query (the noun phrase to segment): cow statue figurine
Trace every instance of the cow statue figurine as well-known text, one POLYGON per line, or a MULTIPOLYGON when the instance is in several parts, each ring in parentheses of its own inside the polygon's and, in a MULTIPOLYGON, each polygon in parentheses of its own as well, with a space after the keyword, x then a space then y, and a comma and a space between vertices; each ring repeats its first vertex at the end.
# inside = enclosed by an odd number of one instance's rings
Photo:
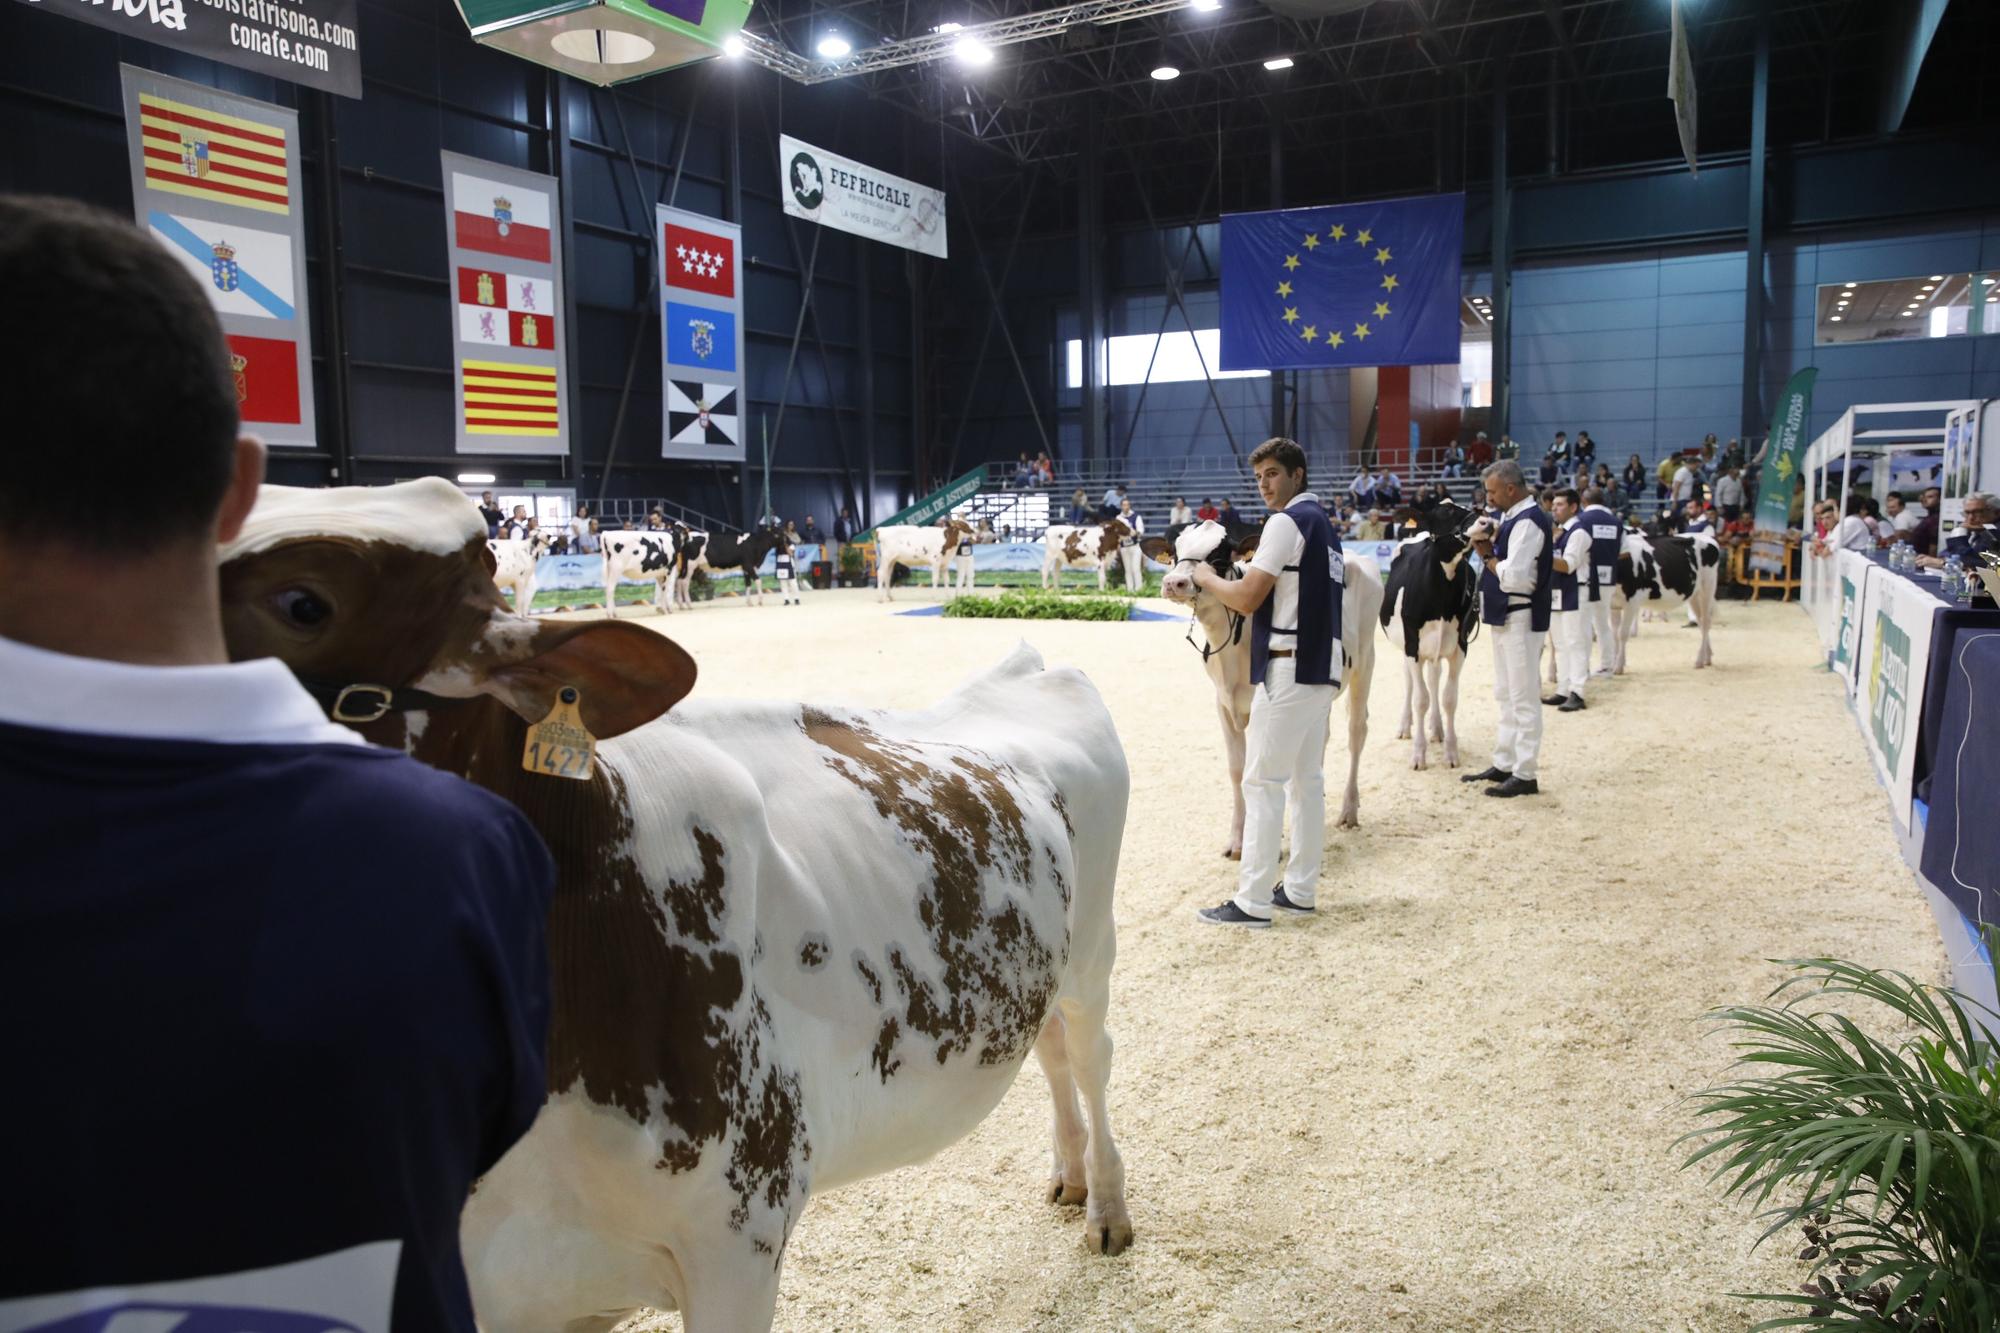
MULTIPOLYGON (((1145 539, 1142 550, 1153 559, 1170 566, 1161 586, 1164 597, 1191 608, 1190 641, 1198 627, 1204 642, 1196 644, 1212 684, 1225 745, 1233 803, 1230 837, 1222 855, 1232 860, 1241 858, 1245 811, 1241 788, 1253 692, 1247 622, 1210 597, 1202 597, 1189 568, 1194 562, 1206 563, 1227 577, 1237 577, 1256 547, 1257 529, 1229 530, 1215 520, 1172 526, 1163 537, 1145 539)), ((1373 625, 1382 603, 1383 589, 1378 567, 1365 557, 1349 557, 1344 561, 1345 577, 1341 608, 1341 635, 1346 668, 1343 674, 1348 717, 1349 771, 1337 827, 1358 827, 1358 770, 1367 733, 1367 709, 1375 657, 1373 625)))
POLYGON ((1046 589, 1059 588, 1062 571, 1071 567, 1096 571, 1099 592, 1106 590, 1108 567, 1120 559, 1119 552, 1133 535, 1130 526, 1114 517, 1100 524, 1081 526, 1055 525, 1047 529, 1044 538, 1045 553, 1041 585, 1046 589))
POLYGON ((492 539, 486 544, 494 559, 493 579, 497 587, 512 591, 515 614, 525 617, 531 615, 537 588, 537 572, 539 559, 549 551, 558 535, 553 531, 538 530, 528 539, 492 539))
POLYGON ((1380 615, 1383 631, 1400 636, 1405 661, 1404 700, 1397 738, 1413 740, 1412 768, 1423 771, 1428 765, 1428 741, 1443 742, 1445 765, 1455 767, 1460 763, 1455 721, 1459 684, 1468 645, 1476 632, 1479 612, 1477 575, 1471 562, 1471 530, 1487 521, 1449 499, 1416 516, 1417 532, 1402 539, 1392 560, 1380 615))
POLYGON ((1130 787, 1125 757, 1103 700, 1078 671, 1048 670, 1025 644, 928 711, 891 712, 732 700, 689 701, 695 663, 672 639, 625 621, 522 622, 506 608, 485 567, 484 529, 473 503, 440 478, 372 490, 267 488, 220 568, 225 631, 232 658, 279 657, 306 683, 369 686, 379 714, 356 730, 514 801, 549 843, 559 871, 548 934, 553 986, 548 1097, 533 1128, 479 1184, 461 1220, 468 1278, 482 1327, 497 1330, 607 1330, 641 1307, 679 1308, 689 1333, 769 1329, 787 1240, 811 1194, 925 1159, 973 1129, 1001 1099, 1032 1050, 1053 1092, 1055 1164, 1042 1197, 1084 1207, 1089 1248, 1116 1255, 1133 1235, 1105 1100, 1112 1044, 1105 1028, 1115 947, 1112 896, 1130 787), (527 730, 568 696, 596 745, 582 781, 523 769, 527 730))
POLYGON ((936 592, 951 560, 955 559, 960 543, 972 539, 972 527, 961 519, 952 516, 940 526, 892 525, 875 528, 878 594, 882 601, 893 600, 891 588, 894 569, 899 565, 914 568, 927 566, 931 572, 931 589, 936 592))

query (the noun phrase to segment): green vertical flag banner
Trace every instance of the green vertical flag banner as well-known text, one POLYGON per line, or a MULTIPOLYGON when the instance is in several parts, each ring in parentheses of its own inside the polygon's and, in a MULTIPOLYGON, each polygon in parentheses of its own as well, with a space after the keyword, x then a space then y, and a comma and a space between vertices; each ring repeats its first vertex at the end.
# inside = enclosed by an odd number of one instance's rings
MULTIPOLYGON (((1792 376, 1782 391, 1770 427, 1763 458, 1754 524, 1757 534, 1782 534, 1787 531, 1794 483, 1806 445, 1805 435, 1810 416, 1812 390, 1818 373, 1816 367, 1806 367, 1792 376)), ((1763 573, 1783 572, 1783 544, 1781 540, 1752 543, 1750 567, 1763 573)))

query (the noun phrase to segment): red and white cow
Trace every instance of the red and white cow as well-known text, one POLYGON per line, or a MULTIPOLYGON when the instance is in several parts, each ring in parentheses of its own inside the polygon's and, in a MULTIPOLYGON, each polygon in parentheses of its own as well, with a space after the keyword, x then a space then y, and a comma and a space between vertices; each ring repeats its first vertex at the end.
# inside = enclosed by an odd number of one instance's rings
POLYGON ((528 539, 491 539, 487 544, 494 557, 495 568, 492 576, 497 587, 512 591, 514 608, 517 614, 525 617, 531 614, 536 591, 538 560, 554 545, 555 532, 538 531, 528 539))
POLYGON ((1118 552, 1132 531, 1124 522, 1114 518, 1097 525, 1078 526, 1056 525, 1047 529, 1044 540, 1045 554, 1041 585, 1046 589, 1059 586, 1062 571, 1071 567, 1096 571, 1099 591, 1106 589, 1108 567, 1119 559, 1118 552))
POLYGON ((960 542, 972 537, 972 527, 959 518, 950 518, 942 526, 896 525, 880 527, 875 530, 878 590, 881 601, 893 600, 891 585, 894 570, 898 565, 912 568, 928 566, 931 572, 931 589, 937 591, 950 561, 955 558, 960 542))
MULTIPOLYGON (((1144 548, 1147 555, 1170 566, 1161 590, 1167 599, 1187 605, 1206 642, 1198 646, 1212 683, 1225 746, 1233 804, 1230 837, 1223 856, 1240 860, 1245 812, 1241 786, 1252 697, 1249 625, 1213 597, 1202 597, 1188 566, 1204 562, 1227 576, 1240 577, 1242 565, 1254 551, 1258 531, 1245 528, 1233 534, 1214 520, 1171 527, 1165 537, 1145 539, 1144 548)), ((1367 733, 1367 709, 1375 657, 1374 624, 1382 606, 1383 586, 1377 565, 1364 557, 1349 557, 1344 561, 1345 577, 1341 614, 1344 660, 1343 689, 1348 711, 1349 771, 1337 827, 1358 828, 1358 771, 1367 733)))
POLYGON ((601 534, 605 612, 614 618, 618 612, 615 597, 617 587, 620 582, 652 582, 655 586, 653 605, 663 614, 670 614, 679 598, 677 589, 684 576, 680 534, 669 530, 657 531, 622 531, 601 534))
POLYGON ((1085 1206, 1088 1246, 1115 1255, 1131 1241, 1121 1162, 1107 1120, 1109 980, 1115 950, 1112 893, 1130 789, 1124 754, 1100 695, 1076 670, 1047 670, 1026 644, 927 711, 889 712, 730 700, 690 701, 694 661, 665 635, 620 620, 523 621, 510 614, 488 576, 478 511, 450 483, 431 479, 374 491, 267 488, 220 570, 226 635, 233 658, 277 655, 303 679, 407 688, 445 698, 420 712, 390 712, 357 730, 513 800, 550 844, 560 876, 548 927, 553 986, 548 1100, 533 1128, 480 1183, 461 1221, 468 1276, 481 1326, 494 1330, 607 1330, 640 1307, 678 1307, 688 1333, 738 1333, 770 1327, 786 1241, 812 1193, 925 1159, 968 1132, 1000 1101, 1032 1049, 1052 1088, 1056 1167, 1042 1197, 1085 1206), (568 688, 597 744, 594 773, 578 782, 522 770, 527 721, 545 716, 568 688))
POLYGON ((1718 540, 1710 533, 1657 537, 1630 531, 1623 538, 1615 569, 1614 614, 1623 617, 1616 630, 1615 674, 1625 674, 1627 642, 1636 634, 1643 611, 1657 607, 1668 612, 1684 603, 1701 631, 1694 664, 1697 670, 1713 664, 1710 636, 1716 601, 1716 590, 1722 556, 1718 540))

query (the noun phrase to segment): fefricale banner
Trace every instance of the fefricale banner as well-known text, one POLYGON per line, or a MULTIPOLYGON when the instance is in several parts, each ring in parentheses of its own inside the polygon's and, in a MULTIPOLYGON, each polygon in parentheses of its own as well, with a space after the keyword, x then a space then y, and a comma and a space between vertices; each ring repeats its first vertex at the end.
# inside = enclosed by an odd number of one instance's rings
POLYGON ((120 66, 136 221, 198 281, 217 315, 227 341, 242 426, 272 446, 315 447, 316 440, 297 114, 290 110, 128 66, 120 66))
POLYGON ((353 98, 363 96, 357 33, 357 0, 19 0, 33 8, 272 77, 353 98))
POLYGON ((946 194, 781 134, 780 149, 781 196, 786 214, 940 258, 946 258, 946 194))

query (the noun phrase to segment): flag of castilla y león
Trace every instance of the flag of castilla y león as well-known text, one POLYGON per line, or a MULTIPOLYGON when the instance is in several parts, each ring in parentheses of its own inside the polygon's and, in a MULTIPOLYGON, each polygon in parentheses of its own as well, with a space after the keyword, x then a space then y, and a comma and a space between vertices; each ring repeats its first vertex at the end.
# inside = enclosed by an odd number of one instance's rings
POLYGON ((1460 359, 1460 281, 1464 195, 1449 194, 1356 204, 1225 215, 1221 222, 1221 302, 1220 367, 1225 370, 1289 369, 1457 363, 1460 359))

